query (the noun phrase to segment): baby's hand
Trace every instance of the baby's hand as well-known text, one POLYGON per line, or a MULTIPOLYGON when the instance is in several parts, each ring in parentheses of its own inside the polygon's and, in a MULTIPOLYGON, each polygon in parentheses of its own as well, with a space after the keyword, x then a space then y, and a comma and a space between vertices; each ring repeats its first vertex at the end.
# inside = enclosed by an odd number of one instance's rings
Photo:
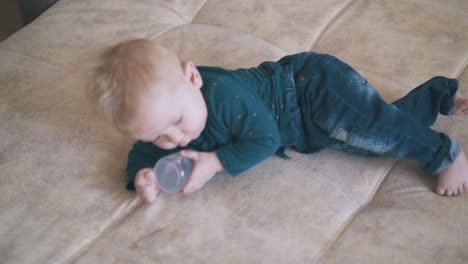
POLYGON ((183 194, 188 194, 200 189, 205 184, 218 172, 223 171, 224 169, 215 152, 200 152, 189 150, 182 150, 181 152, 182 156, 190 158, 194 161, 194 166, 192 172, 188 181, 182 191, 183 194))
POLYGON ((144 168, 139 171, 136 176, 134 183, 137 193, 145 202, 150 203, 154 202, 157 196, 160 191, 160 188, 157 182, 152 168, 144 168))

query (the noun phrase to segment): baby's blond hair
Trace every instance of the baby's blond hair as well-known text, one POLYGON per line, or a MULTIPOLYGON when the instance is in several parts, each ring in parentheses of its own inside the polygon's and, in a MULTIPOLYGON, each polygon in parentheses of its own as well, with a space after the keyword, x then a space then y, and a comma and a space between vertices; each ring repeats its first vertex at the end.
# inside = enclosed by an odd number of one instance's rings
POLYGON ((94 98, 97 102, 98 107, 111 122, 120 130, 124 132, 128 132, 137 129, 137 122, 141 109, 139 102, 164 79, 178 75, 173 71, 168 75, 169 70, 174 70, 174 66, 181 65, 181 62, 178 56, 151 40, 141 39, 136 39, 119 44, 104 53, 104 63, 96 69, 95 82, 92 92, 94 98))

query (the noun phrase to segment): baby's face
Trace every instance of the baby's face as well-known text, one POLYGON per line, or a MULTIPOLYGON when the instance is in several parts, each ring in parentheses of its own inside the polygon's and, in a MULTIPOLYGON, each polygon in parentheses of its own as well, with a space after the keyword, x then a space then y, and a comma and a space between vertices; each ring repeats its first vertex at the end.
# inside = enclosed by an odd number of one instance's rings
MULTIPOLYGON (((189 78, 183 78, 172 84, 173 87, 167 87, 161 90, 153 99, 150 94, 147 99, 143 100, 139 128, 130 134, 134 139, 152 143, 163 149, 171 149, 177 147, 185 147, 194 139, 198 137, 205 127, 207 116, 207 110, 205 102, 200 89, 201 83, 194 82, 189 78)), ((193 64, 193 69, 200 79, 199 73, 193 64)))

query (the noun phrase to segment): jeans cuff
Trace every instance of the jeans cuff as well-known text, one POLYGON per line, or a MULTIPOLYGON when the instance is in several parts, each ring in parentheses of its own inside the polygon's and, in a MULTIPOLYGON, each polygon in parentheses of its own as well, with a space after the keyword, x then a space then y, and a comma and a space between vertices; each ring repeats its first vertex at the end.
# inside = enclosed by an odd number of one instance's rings
POLYGON ((433 175, 437 175, 447 168, 453 163, 460 153, 461 152, 461 148, 460 144, 452 140, 451 141, 450 148, 447 154, 442 157, 440 162, 436 162, 432 163, 427 167, 423 169, 429 174, 433 175))

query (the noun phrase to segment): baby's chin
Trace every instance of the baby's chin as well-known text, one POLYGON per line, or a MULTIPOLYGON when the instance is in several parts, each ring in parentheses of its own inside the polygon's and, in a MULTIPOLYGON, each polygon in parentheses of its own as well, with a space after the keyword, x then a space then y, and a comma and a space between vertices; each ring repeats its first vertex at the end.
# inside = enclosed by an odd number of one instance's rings
POLYGON ((180 147, 185 147, 191 142, 189 141, 185 142, 182 142, 177 145, 180 147))
POLYGON ((169 150, 173 149, 177 147, 185 147, 190 144, 190 142, 194 139, 190 139, 192 140, 181 142, 180 142, 177 144, 170 143, 162 145, 155 145, 162 149, 169 150))
POLYGON ((166 150, 170 150, 175 148, 179 146, 176 144, 169 143, 160 145, 156 144, 153 143, 153 144, 162 149, 166 150))

